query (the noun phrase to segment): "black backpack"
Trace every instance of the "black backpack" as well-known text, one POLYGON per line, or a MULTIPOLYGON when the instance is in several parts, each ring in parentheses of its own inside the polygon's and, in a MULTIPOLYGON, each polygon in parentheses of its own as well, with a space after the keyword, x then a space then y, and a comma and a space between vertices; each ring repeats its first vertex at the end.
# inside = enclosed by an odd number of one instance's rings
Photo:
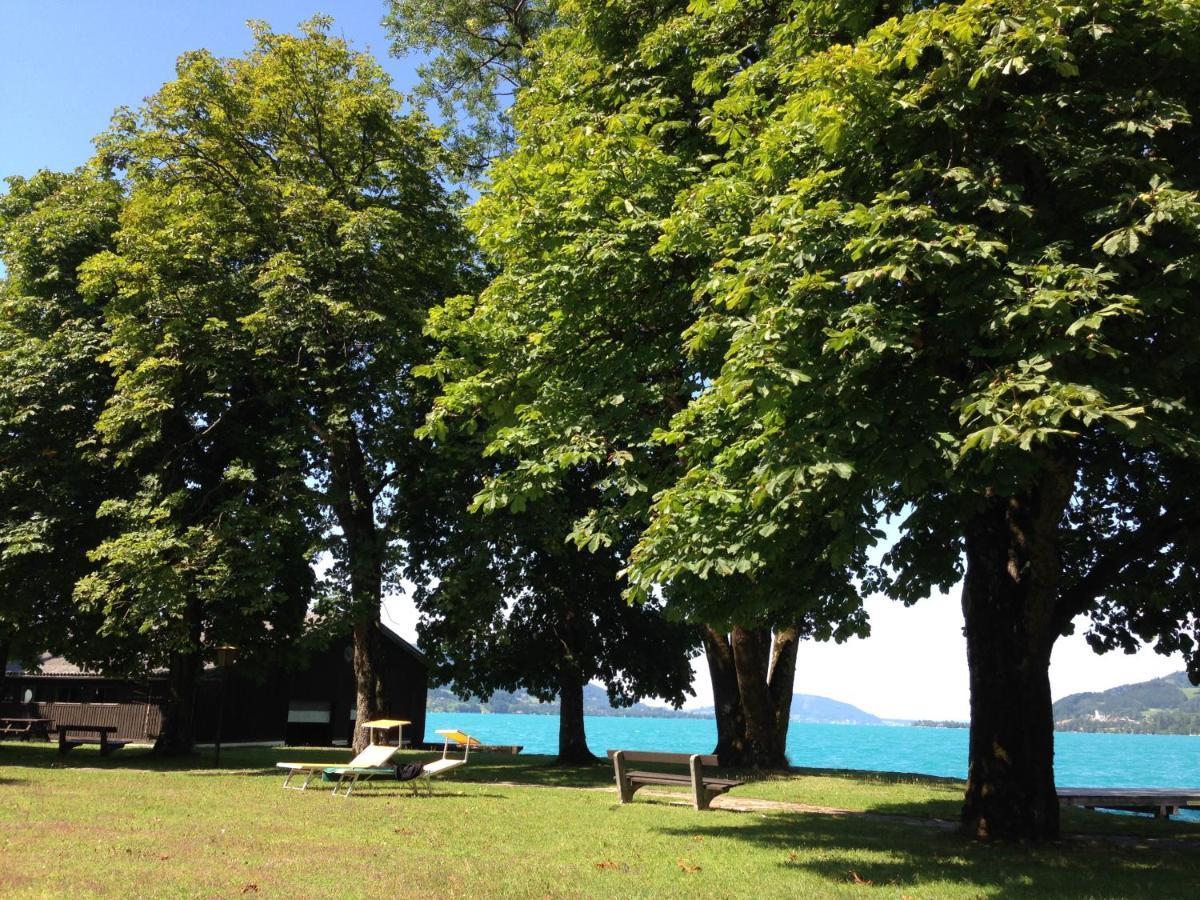
POLYGON ((408 763, 406 764, 398 764, 396 767, 396 780, 401 781, 408 781, 416 778, 423 772, 423 765, 419 763, 408 763))

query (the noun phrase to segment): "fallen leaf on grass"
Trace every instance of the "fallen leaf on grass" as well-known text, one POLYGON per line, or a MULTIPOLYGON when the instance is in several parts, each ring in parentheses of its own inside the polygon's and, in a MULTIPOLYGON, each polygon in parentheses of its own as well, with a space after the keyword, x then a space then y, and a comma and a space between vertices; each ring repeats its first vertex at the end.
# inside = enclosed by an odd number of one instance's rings
POLYGON ((788 854, 788 862, 796 862, 798 859, 798 853, 795 851, 790 851, 788 854))
POLYGON ((872 885, 875 883, 870 880, 862 878, 855 870, 849 870, 852 883, 867 886, 872 885))
POLYGON ((169 854, 159 854, 159 860, 165 861, 170 859, 171 858, 169 854))
POLYGON ((689 874, 701 871, 701 866, 693 863, 683 858, 676 859, 677 866, 684 872, 689 874))
POLYGON ((394 829, 395 833, 400 834, 406 836, 410 836, 416 833, 413 829, 405 827, 399 827, 394 829))
POLYGON ((621 868, 617 862, 610 860, 604 860, 599 862, 595 863, 595 867, 602 870, 611 869, 616 869, 621 868))
POLYGON ((243 886, 240 892, 244 894, 249 893, 257 893, 259 889, 257 884, 250 883, 243 886))
POLYGON ((691 837, 691 841, 699 843, 704 841, 704 837, 699 835, 695 835, 691 837))

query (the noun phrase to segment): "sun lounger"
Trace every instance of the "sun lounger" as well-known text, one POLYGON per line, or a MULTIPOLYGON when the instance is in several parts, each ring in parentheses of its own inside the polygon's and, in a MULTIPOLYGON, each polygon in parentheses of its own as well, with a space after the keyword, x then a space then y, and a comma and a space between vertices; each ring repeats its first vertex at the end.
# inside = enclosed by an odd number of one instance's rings
POLYGON ((442 734, 459 747, 469 746, 473 752, 492 752, 518 754, 523 750, 523 745, 496 745, 484 744, 472 737, 461 732, 450 730, 440 730, 436 733, 442 734))
POLYGON ((338 766, 331 766, 328 761, 318 763, 284 762, 275 763, 277 767, 288 771, 283 784, 284 789, 305 790, 314 777, 319 773, 324 773, 337 778, 333 794, 337 794, 342 786, 346 785, 345 796, 349 796, 360 777, 387 774, 392 771, 387 765, 399 747, 382 745, 370 745, 347 764, 338 766), (291 779, 301 773, 306 774, 303 783, 298 787, 290 784, 291 779))
POLYGON ((440 729, 435 732, 444 737, 444 743, 442 757, 424 765, 420 776, 412 781, 414 795, 417 791, 418 781, 424 780, 428 795, 432 794, 431 779, 467 763, 471 748, 479 746, 479 742, 465 733, 454 729, 440 729), (460 758, 450 757, 449 751, 452 743, 456 749, 461 749, 464 755, 460 758))

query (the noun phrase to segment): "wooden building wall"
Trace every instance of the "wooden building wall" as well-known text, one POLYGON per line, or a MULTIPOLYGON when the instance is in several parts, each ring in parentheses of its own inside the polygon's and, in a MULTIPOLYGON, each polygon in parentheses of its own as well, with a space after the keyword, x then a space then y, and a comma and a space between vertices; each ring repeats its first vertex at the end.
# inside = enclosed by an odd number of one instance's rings
MULTIPOLYGON (((282 741, 294 745, 318 746, 349 743, 354 733, 355 692, 350 639, 346 638, 313 655, 305 667, 261 680, 241 674, 235 664, 227 673, 207 669, 198 685, 195 709, 195 733, 198 744, 214 742, 223 703, 222 741, 226 743, 282 741)), ((36 715, 68 724, 116 725, 118 738, 153 741, 161 728, 165 678, 158 676, 136 682, 90 675, 9 675, 5 677, 0 713, 36 715)), ((389 693, 396 701, 388 716, 412 721, 404 730, 404 740, 419 743, 424 735, 428 671, 421 656, 384 628, 387 665, 383 676, 389 693)))

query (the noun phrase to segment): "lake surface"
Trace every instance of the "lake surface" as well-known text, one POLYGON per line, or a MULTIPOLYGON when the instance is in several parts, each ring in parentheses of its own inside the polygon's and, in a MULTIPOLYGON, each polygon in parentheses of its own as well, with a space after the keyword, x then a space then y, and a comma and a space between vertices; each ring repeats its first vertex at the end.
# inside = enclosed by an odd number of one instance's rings
MULTIPOLYGON (((966 778, 968 730, 878 725, 833 725, 791 723, 787 745, 789 760, 795 766, 915 773, 966 778)), ((1063 787, 1152 787, 1200 789, 1200 736, 1060 733, 1056 735, 1056 783, 1063 787)), ((671 752, 711 752, 717 738, 713 719, 680 719, 617 717, 585 717, 589 747, 600 757, 609 749, 635 749, 671 752)), ((558 716, 501 714, 428 713, 425 740, 436 740, 435 728, 459 728, 487 743, 523 745, 526 753, 555 754, 557 750, 558 716)))

